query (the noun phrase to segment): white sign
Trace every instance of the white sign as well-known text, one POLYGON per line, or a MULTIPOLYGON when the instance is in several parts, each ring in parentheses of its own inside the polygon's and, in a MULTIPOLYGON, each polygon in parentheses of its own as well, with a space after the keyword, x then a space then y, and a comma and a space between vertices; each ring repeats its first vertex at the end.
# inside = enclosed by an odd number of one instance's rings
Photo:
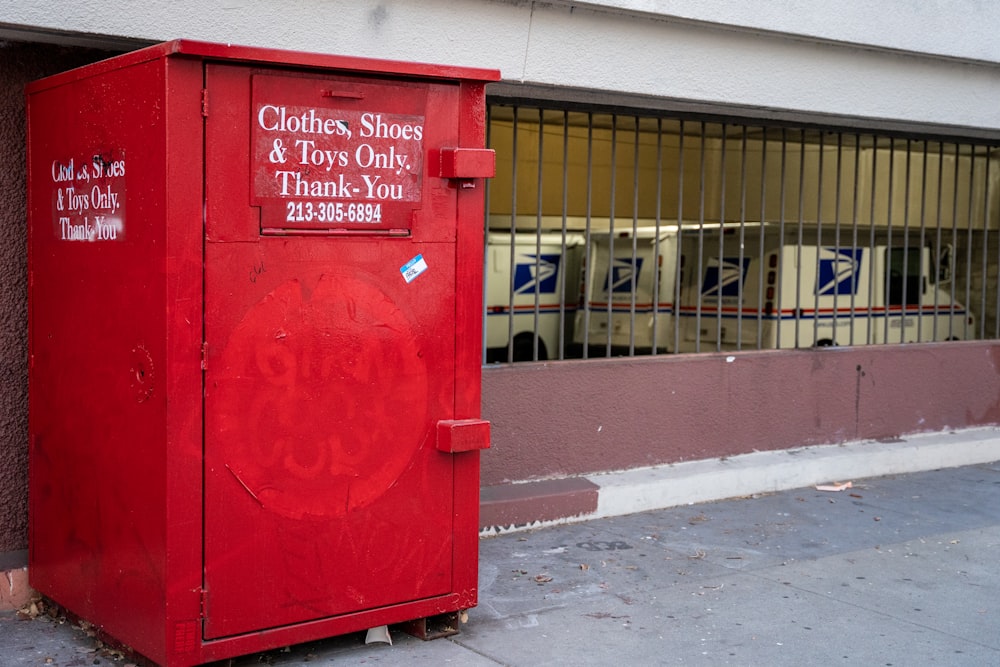
POLYGON ((125 184, 126 166, 124 157, 111 157, 101 153, 95 153, 89 158, 72 157, 67 160, 54 160, 51 165, 51 176, 53 184, 53 218, 55 235, 59 240, 88 242, 125 241, 125 184))

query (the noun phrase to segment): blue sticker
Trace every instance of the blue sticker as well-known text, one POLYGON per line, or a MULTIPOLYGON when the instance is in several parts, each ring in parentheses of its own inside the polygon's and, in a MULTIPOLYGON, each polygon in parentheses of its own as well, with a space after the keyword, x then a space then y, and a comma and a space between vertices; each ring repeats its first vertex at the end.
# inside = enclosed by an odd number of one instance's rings
POLYGON ((420 253, 400 268, 400 271, 406 283, 410 283, 428 268, 428 266, 420 253))

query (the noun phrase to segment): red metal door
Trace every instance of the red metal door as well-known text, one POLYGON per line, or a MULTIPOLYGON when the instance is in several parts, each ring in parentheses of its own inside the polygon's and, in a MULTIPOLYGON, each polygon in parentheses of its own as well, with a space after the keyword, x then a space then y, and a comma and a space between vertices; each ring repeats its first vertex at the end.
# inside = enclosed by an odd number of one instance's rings
POLYGON ((217 65, 206 70, 205 417, 205 638, 213 639, 443 595, 451 589, 453 570, 453 457, 434 448, 437 421, 455 417, 455 192, 445 180, 428 178, 424 164, 428 150, 457 143, 457 86, 416 81, 408 83, 217 65))

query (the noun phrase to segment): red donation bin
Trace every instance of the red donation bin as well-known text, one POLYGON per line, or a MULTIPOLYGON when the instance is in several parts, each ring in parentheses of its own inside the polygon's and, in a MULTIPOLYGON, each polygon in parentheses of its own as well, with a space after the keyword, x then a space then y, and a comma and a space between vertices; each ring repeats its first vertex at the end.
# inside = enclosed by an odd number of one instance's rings
POLYGON ((186 666, 378 626, 408 622, 419 635, 455 627, 455 616, 477 603, 479 450, 489 446, 489 424, 480 420, 483 178, 494 175, 493 153, 485 149, 485 82, 498 79, 498 72, 176 41, 124 55, 32 83, 28 88, 30 383, 30 580, 34 588, 137 653, 165 666, 186 666))

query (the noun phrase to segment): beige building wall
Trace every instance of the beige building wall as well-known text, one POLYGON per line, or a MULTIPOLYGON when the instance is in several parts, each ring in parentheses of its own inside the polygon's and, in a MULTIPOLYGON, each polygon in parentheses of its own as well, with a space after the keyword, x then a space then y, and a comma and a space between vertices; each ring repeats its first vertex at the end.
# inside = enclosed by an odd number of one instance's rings
MULTIPOLYGON (((745 140, 740 126, 726 125, 728 139, 721 139, 722 125, 712 124, 687 123, 682 138, 677 121, 663 121, 661 134, 643 128, 655 123, 647 117, 637 130, 634 119, 618 117, 618 130, 610 130, 611 116, 600 115, 592 127, 564 124, 562 112, 547 111, 545 124, 539 124, 537 110, 522 110, 516 125, 508 119, 494 119, 490 125, 490 144, 497 152, 497 174, 490 184, 490 213, 531 217, 540 211, 545 216, 591 217, 599 229, 611 215, 625 223, 632 219, 676 221, 679 210, 686 221, 727 222, 796 222, 920 229, 1000 229, 997 183, 1000 171, 996 158, 980 150, 973 156, 967 146, 932 142, 896 140, 889 149, 886 137, 874 148, 871 137, 838 136, 793 130, 761 140, 761 128, 748 127, 745 140)), ((567 118, 580 122, 579 114, 567 118)))

